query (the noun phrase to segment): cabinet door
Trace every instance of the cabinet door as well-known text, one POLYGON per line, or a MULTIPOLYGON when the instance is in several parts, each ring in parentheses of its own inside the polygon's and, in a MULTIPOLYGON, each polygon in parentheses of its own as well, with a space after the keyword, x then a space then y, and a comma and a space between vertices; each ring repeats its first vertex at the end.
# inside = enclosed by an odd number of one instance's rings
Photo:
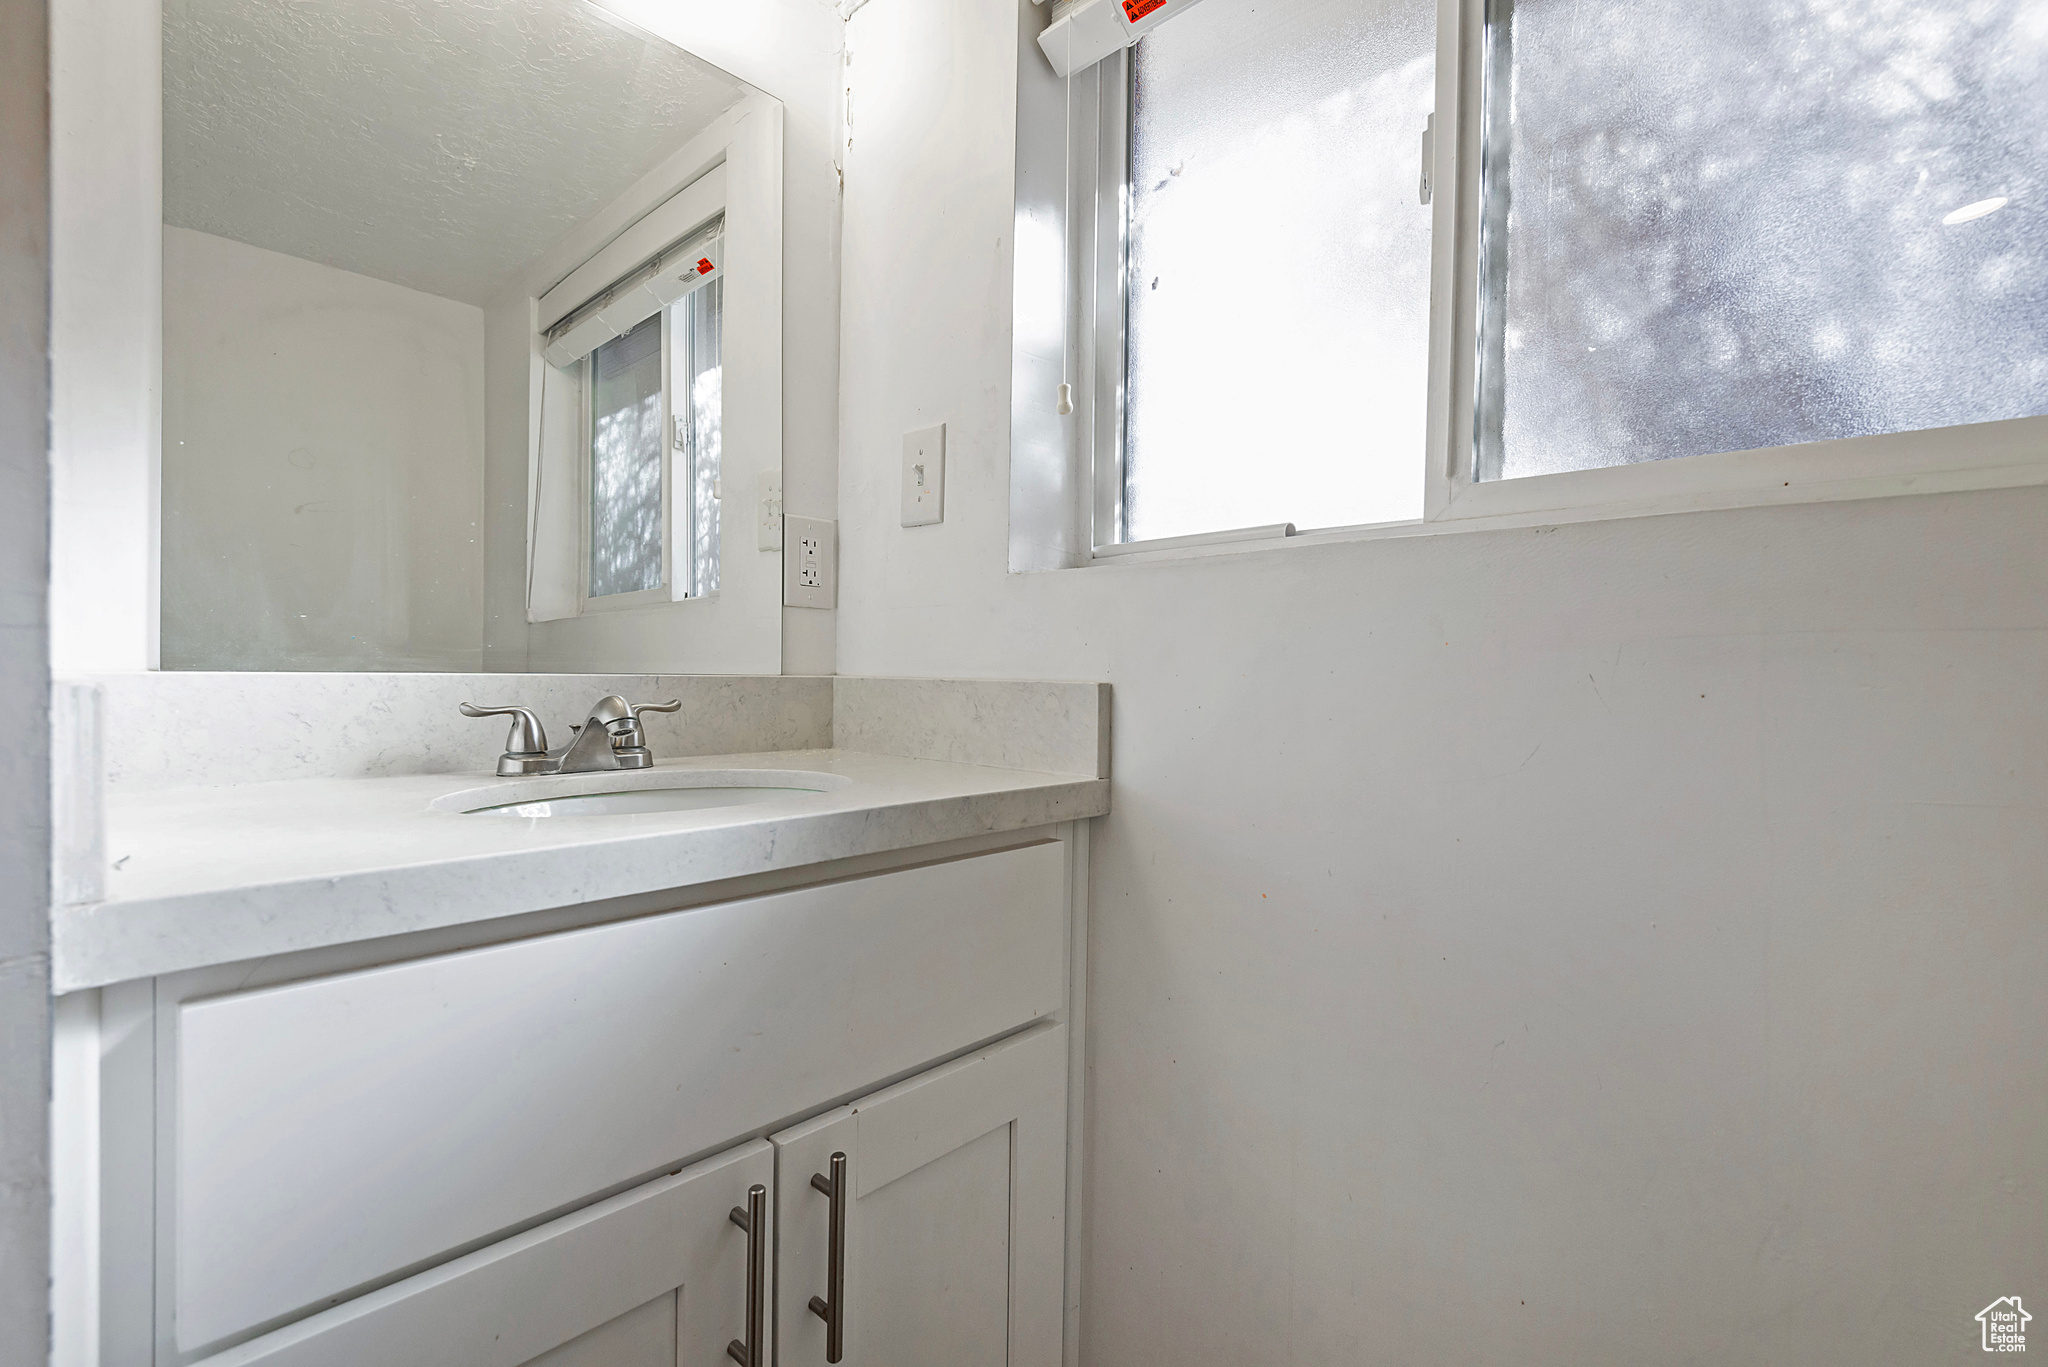
MULTIPOLYGON (((769 1145, 758 1140, 208 1358, 199 1367, 615 1367, 734 1367, 727 1344, 748 1338, 750 1237, 731 1214, 748 1206, 751 1186, 769 1187, 753 1293, 765 1297, 771 1265, 773 1158, 769 1145)), ((763 1341, 758 1363, 770 1361, 763 1341)))
POLYGON ((833 1198, 819 1187, 830 1186, 833 1154, 844 1154, 843 1358, 856 1367, 1058 1367, 1062 1357, 1066 1033, 1063 1024, 1038 1027, 774 1136, 778 1188, 777 1367, 810 1367, 828 1362, 828 1321, 810 1308, 813 1297, 829 1308, 833 1198))

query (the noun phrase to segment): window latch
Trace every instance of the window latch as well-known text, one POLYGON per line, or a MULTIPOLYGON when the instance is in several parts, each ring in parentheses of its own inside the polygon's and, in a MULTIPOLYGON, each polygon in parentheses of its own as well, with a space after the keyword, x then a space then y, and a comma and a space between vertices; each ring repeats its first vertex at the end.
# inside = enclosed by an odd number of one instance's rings
POLYGON ((1432 198, 1432 185, 1434 150, 1434 113, 1427 117, 1421 140, 1421 161, 1419 185, 1419 200, 1422 205, 1430 205, 1432 198))

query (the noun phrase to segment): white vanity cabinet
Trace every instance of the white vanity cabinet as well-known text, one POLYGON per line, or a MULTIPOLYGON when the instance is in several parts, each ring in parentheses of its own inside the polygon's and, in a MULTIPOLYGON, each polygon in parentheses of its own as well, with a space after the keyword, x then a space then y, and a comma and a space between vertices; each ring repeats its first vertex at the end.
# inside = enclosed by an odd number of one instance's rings
POLYGON ((1002 1367, 1006 1364, 1053 1364, 1061 1358, 1067 1031, 1063 1025, 1048 1024, 774 1135, 778 1189, 777 1362, 786 1367, 842 1362, 860 1367, 1002 1367), (840 1356, 833 1356, 833 1320, 838 1320, 840 1356))
POLYGON ((758 1365, 827 1363, 825 1325, 807 1301, 828 1292, 832 1200, 809 1182, 843 1152, 843 1362, 1056 1367, 1064 1351, 1071 966, 1076 959, 1077 828, 1065 826, 947 848, 950 856, 746 897, 410 956, 368 946, 187 973, 106 991, 102 1035, 129 1038, 101 1068, 101 1246, 96 1367, 523 1367, 727 1367, 731 1342, 749 1340, 749 1234, 731 1215, 763 1187, 753 1295, 761 1305, 758 1365), (131 1180, 137 1154, 154 1170, 150 1183, 131 1180))

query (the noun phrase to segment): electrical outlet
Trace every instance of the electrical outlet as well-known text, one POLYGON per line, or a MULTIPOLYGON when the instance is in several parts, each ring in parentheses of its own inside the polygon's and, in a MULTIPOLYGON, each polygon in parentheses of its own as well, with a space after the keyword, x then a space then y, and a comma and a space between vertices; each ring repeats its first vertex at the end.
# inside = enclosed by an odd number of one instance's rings
POLYGON ((945 425, 940 425, 904 434, 903 443, 901 525, 906 527, 943 522, 945 451, 945 425))
POLYGON ((780 551, 783 547, 783 496, 781 471, 760 471, 757 476, 757 546, 760 551, 780 551))
POLYGON ((784 606, 829 609, 836 606, 836 522, 829 520, 790 515, 785 517, 786 547, 784 554, 784 606))

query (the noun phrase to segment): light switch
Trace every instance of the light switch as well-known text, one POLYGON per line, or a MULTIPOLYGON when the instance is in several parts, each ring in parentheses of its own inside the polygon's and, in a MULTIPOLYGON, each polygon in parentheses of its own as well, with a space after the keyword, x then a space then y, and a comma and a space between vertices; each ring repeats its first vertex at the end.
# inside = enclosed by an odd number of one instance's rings
POLYGON ((836 523, 830 520, 787 515, 783 520, 785 529, 784 573, 784 606, 829 609, 836 606, 836 523))
POLYGON ((760 471, 757 476, 757 546, 760 551, 780 551, 783 546, 783 500, 781 471, 760 471))
POLYGON ((940 523, 943 519, 945 452, 945 424, 906 433, 903 440, 901 524, 905 527, 940 523))

